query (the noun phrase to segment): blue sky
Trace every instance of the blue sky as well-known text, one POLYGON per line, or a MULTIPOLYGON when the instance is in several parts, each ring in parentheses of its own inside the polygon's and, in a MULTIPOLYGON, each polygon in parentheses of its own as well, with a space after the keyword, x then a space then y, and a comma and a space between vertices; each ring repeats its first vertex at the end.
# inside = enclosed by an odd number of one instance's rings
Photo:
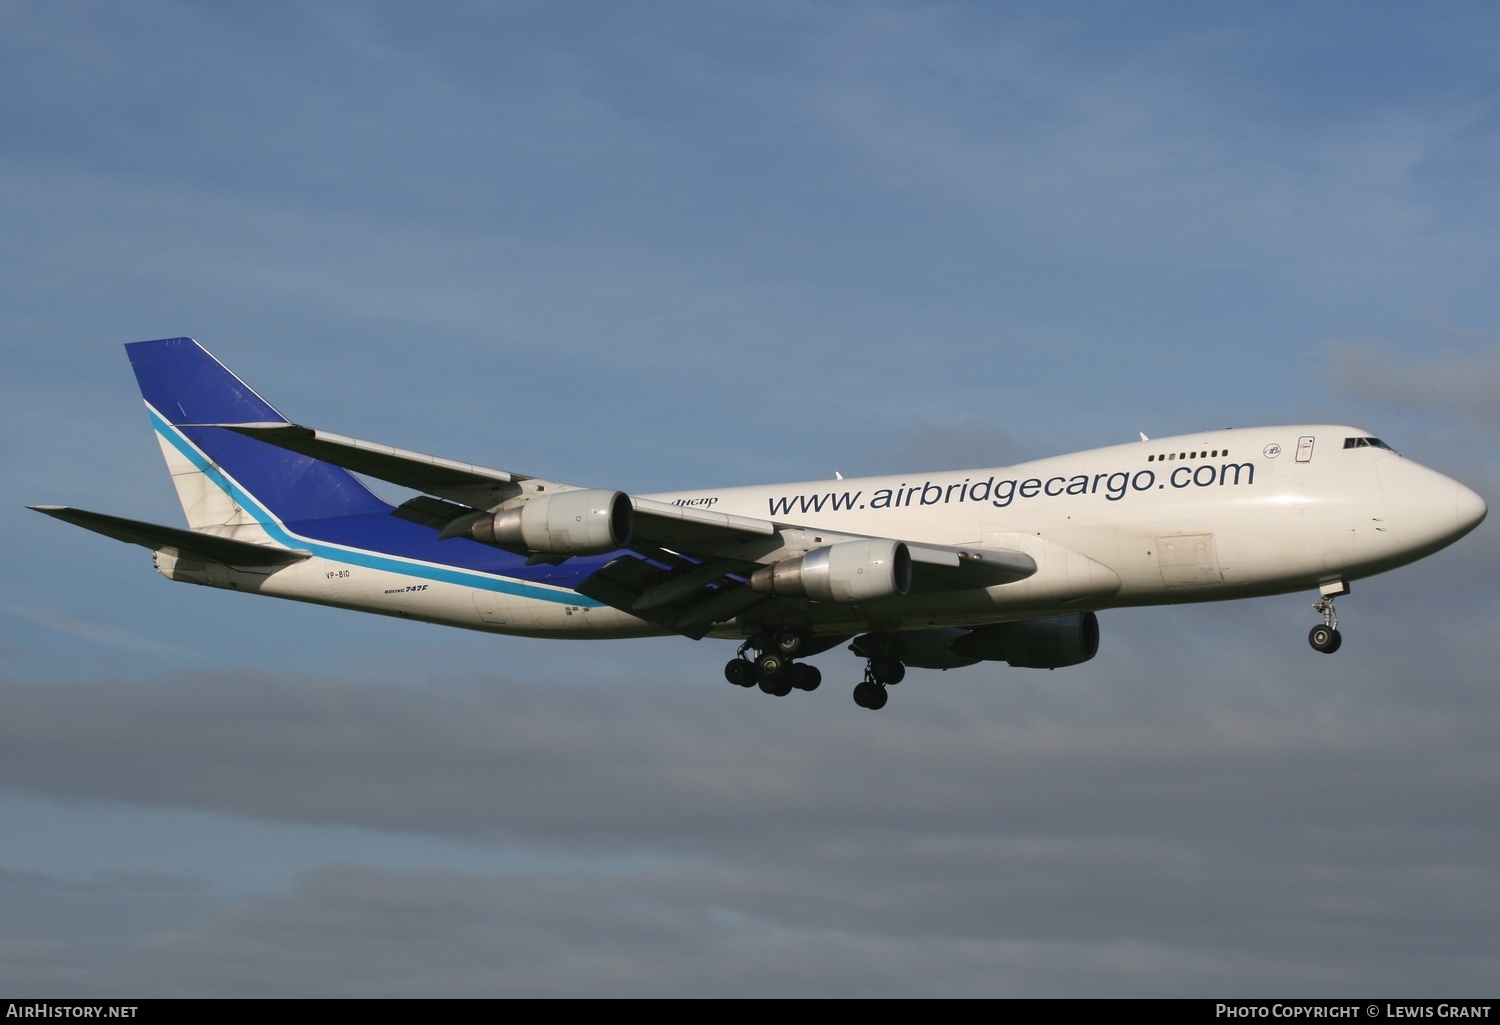
POLYGON ((1475 994, 1493 989, 1500 760, 1494 755, 1497 545, 1489 526, 1428 562, 1361 585, 1339 605, 1347 643, 1333 660, 1306 649, 1310 596, 1104 615, 1101 656, 1071 671, 915 672, 879 718, 846 700, 858 663, 829 652, 819 693, 778 703, 721 683, 726 644, 663 640, 589 645, 488 637, 167 584, 142 554, 25 511, 24 503, 57 502, 174 524, 181 519, 119 344, 190 333, 293 418, 350 435, 572 481, 635 491, 983 465, 1201 428, 1286 422, 1355 422, 1496 501, 1500 415, 1500 13, 1483 4, 605 4, 147 3, 0 4, 0 335, 8 501, 0 510, 13 586, 0 605, 0 990, 34 993, 205 994, 1475 994))

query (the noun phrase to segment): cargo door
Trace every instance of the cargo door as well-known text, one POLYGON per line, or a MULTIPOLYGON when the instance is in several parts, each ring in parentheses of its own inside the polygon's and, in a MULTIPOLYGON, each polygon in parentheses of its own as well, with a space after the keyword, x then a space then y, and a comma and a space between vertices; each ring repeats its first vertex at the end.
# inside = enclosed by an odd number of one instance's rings
POLYGON ((1158 563, 1164 584, 1168 587, 1190 587, 1209 586, 1223 582, 1223 576, 1217 557, 1213 534, 1181 534, 1158 537, 1156 546, 1158 563))

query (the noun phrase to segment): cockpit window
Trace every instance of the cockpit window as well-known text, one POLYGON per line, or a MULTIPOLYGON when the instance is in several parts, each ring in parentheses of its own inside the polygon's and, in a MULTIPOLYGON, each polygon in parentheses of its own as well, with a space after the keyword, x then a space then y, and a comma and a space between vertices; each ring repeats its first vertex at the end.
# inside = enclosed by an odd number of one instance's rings
POLYGON ((1354 437, 1346 438, 1344 442, 1344 448, 1347 449, 1363 447, 1372 447, 1382 449, 1389 451, 1394 451, 1391 447, 1379 439, 1366 436, 1368 437, 1354 437))

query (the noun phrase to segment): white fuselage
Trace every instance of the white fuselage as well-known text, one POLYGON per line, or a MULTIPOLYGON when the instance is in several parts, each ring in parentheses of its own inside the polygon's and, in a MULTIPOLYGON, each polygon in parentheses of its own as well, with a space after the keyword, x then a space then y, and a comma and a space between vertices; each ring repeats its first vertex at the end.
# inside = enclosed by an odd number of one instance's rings
MULTIPOLYGON (((1346 447, 1346 439, 1369 439, 1367 432, 1342 426, 1308 425, 1230 430, 1126 444, 1000 468, 675 492, 646 496, 657 501, 797 525, 756 556, 769 560, 819 543, 818 530, 941 545, 1020 549, 1039 566, 1034 576, 1004 585, 906 597, 857 607, 817 603, 810 611, 811 628, 821 634, 969 625, 1109 607, 1227 599, 1318 588, 1376 574, 1421 558, 1461 537, 1485 516, 1485 502, 1464 486, 1380 446, 1346 447)), ((651 623, 546 583, 521 582, 320 544, 310 560, 270 572, 212 569, 162 552, 157 558, 164 574, 179 579, 471 628, 538 636, 614 637, 662 633, 651 623)), ((722 624, 716 634, 740 635, 740 626, 722 624)))

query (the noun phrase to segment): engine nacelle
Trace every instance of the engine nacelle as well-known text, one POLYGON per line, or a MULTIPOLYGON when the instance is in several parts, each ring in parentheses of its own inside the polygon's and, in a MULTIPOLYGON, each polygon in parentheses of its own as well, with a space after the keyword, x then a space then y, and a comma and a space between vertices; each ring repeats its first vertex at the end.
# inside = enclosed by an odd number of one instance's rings
POLYGON ((786 597, 806 597, 817 601, 843 603, 879 602, 903 596, 910 590, 912 575, 910 554, 904 542, 884 540, 863 540, 842 542, 808 551, 805 555, 760 568, 751 575, 750 586, 757 592, 786 597))
POLYGON ((1014 667, 1051 669, 1079 664, 1091 659, 1097 654, 1100 634, 1096 615, 1092 611, 1076 615, 990 625, 976 628, 968 635, 954 642, 953 649, 956 653, 984 660, 1003 661, 1014 667))
POLYGON ((521 505, 502 510, 473 524, 469 529, 470 536, 477 540, 509 547, 521 547, 533 552, 563 555, 603 554, 629 545, 633 530, 633 507, 628 496, 618 491, 589 489, 559 492, 535 497, 521 505))

